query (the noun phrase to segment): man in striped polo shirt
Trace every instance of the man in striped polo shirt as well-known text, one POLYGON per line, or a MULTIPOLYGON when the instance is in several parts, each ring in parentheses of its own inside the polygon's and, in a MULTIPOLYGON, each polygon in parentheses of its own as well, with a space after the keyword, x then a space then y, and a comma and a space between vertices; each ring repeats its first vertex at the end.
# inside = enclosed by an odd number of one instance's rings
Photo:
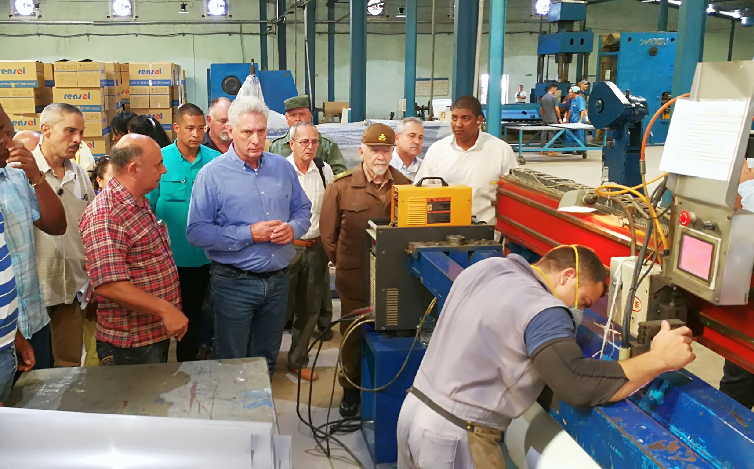
POLYGON ((16 289, 9 251, 5 241, 5 235, 4 231, 5 225, 3 215, 0 211, 0 406, 7 402, 13 384, 13 380, 16 370, 26 371, 32 368, 35 363, 34 352, 29 343, 17 329, 17 318, 18 314, 16 289), (16 356, 18 352, 19 363, 16 356))

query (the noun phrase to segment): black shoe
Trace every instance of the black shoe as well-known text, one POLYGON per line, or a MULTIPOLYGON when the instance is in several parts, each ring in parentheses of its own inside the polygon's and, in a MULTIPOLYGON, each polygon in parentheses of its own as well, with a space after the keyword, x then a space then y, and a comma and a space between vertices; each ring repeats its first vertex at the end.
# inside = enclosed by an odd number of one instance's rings
POLYGON ((332 340, 334 335, 332 329, 322 329, 318 328, 316 334, 315 338, 321 338, 324 342, 332 340))
POLYGON ((344 394, 339 409, 340 415, 344 418, 351 418, 355 417, 359 414, 360 400, 360 393, 358 390, 348 389, 344 389, 344 394))

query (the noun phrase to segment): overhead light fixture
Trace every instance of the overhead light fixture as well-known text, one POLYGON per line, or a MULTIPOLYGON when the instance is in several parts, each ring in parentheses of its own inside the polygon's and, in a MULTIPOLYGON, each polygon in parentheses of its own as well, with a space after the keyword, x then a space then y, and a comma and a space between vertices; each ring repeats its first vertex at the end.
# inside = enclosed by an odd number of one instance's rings
POLYGON ((34 17, 38 16, 38 10, 39 4, 34 0, 10 0, 10 16, 15 17, 34 17))
POLYGON ((706 13, 708 14, 712 14, 717 12, 717 11, 713 5, 711 4, 710 3, 706 9, 706 13))
POLYGON ((205 13, 207 16, 218 17, 224 17, 229 16, 229 6, 227 0, 205 0, 205 13))
POLYGON ((597 200, 597 196, 589 190, 585 189, 577 189, 566 192, 561 199, 557 211, 573 213, 588 213, 595 212, 597 209, 593 207, 597 200))
POLYGON ((536 0, 534 7, 535 9, 535 14, 543 16, 549 13, 551 6, 551 0, 536 0))
POLYGON ((406 16, 405 11, 405 7, 399 7, 398 10, 398 15, 397 13, 395 17, 398 18, 405 18, 406 16))
POLYGON ((372 16, 379 16, 384 14, 384 0, 368 0, 367 7, 367 13, 372 16))
POLYGON ((134 18, 134 6, 132 0, 112 0, 110 6, 110 17, 113 18, 123 19, 126 18, 134 18))
POLYGON ((719 14, 727 16, 734 19, 740 19, 742 15, 741 14, 738 10, 734 11, 720 11, 719 14))

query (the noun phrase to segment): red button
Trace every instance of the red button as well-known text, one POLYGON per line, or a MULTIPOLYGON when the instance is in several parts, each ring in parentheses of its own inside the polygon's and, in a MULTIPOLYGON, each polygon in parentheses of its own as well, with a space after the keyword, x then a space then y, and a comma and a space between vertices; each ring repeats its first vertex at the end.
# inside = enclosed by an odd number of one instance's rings
POLYGON ((684 210, 680 212, 679 217, 679 224, 683 226, 688 226, 691 222, 692 217, 688 211, 684 210))

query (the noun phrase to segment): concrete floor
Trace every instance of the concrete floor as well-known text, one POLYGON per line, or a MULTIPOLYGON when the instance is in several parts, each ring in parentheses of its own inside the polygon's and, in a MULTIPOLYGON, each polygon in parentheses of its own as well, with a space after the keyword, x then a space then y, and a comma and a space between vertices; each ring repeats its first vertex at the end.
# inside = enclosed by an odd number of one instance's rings
MULTIPOLYGON (((297 419, 296 412, 296 382, 292 375, 286 373, 285 361, 291 337, 286 333, 278 364, 278 370, 272 378, 272 389, 279 421, 279 427, 282 434, 293 435, 294 467, 315 469, 324 468, 347 468, 355 466, 354 461, 342 450, 334 450, 334 459, 328 460, 319 452, 308 428, 297 419)), ((600 151, 589 152, 587 159, 548 157, 530 154, 529 168, 566 178, 594 187, 600 183, 602 167, 600 151)), ((324 422, 332 386, 333 368, 336 360, 339 336, 337 333, 333 340, 327 343, 320 358, 317 370, 321 378, 314 384, 313 397, 313 419, 319 423, 324 422)), ((694 344, 694 349, 698 359, 687 368, 693 373, 717 388, 722 372, 723 360, 719 355, 698 344, 694 344)), ((364 441, 359 432, 340 437, 367 467, 372 467, 364 441)), ((647 171, 649 179, 657 175, 662 147, 650 147, 647 154, 647 171)), ((340 388, 336 385, 336 394, 333 400, 334 405, 331 411, 331 420, 338 419, 337 406, 340 400, 340 388)), ((308 393, 308 385, 303 385, 302 394, 308 393)), ((334 308, 339 314, 339 303, 336 299, 334 308)), ((307 408, 303 405, 302 412, 307 408)))

